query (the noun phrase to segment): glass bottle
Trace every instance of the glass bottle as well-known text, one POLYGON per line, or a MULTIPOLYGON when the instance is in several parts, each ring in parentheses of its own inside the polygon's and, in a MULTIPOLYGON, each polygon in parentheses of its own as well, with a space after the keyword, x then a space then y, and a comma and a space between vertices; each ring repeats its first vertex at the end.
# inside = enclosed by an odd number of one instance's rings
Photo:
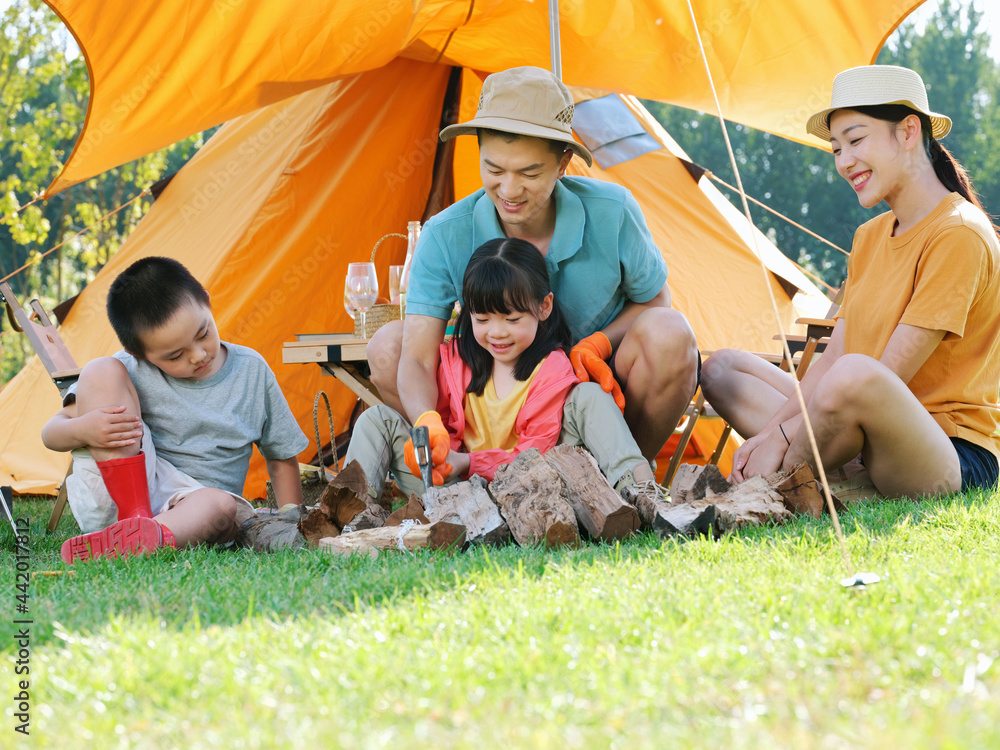
POLYGON ((414 254, 421 227, 420 221, 410 221, 407 225, 407 238, 408 242, 406 255, 402 272, 399 284, 400 312, 401 319, 405 318, 405 310, 411 270, 414 254))

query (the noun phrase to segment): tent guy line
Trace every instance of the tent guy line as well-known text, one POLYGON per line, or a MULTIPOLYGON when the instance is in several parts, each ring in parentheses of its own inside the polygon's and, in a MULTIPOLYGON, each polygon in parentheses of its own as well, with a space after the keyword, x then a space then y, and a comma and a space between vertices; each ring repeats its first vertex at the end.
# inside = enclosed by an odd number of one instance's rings
MULTIPOLYGON (((807 434, 840 550, 850 577, 855 577, 855 583, 842 585, 855 585, 863 588, 865 574, 856 574, 843 534, 836 509, 833 502, 829 485, 799 381, 795 372, 795 367, 783 327, 780 322, 780 314, 769 280, 768 269, 764 262, 757 235, 753 234, 753 245, 763 277, 771 307, 792 378, 796 395, 803 418, 803 426, 807 434)), ((747 195, 744 190, 740 172, 728 134, 725 119, 701 36, 700 29, 691 0, 687 0, 687 5, 694 28, 695 37, 700 51, 732 168, 735 176, 745 215, 748 222, 753 226, 753 219, 751 214, 747 195)))

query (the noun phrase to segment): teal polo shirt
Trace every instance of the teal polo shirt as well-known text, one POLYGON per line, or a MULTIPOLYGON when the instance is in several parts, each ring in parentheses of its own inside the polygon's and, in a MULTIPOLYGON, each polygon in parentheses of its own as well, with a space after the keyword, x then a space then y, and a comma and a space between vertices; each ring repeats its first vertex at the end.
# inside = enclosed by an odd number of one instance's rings
MULTIPOLYGON (((551 288, 569 324, 575 342, 609 325, 628 300, 640 303, 649 301, 663 288, 667 278, 667 266, 650 233, 639 206, 629 191, 621 186, 584 177, 567 176, 557 180, 553 195, 556 202, 556 227, 546 258, 551 288)), ((455 301, 460 301, 464 273, 471 254, 484 242, 505 236, 494 206, 483 188, 430 218, 423 228, 414 255, 406 312, 444 319, 449 318, 455 301)))

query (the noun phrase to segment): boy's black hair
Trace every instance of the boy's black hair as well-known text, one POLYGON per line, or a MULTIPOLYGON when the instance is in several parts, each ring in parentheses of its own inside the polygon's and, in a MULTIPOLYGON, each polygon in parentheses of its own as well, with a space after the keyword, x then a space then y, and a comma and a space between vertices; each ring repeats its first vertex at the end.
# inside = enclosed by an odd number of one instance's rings
POLYGON ((131 265, 116 278, 109 289, 107 300, 107 313, 111 324, 123 348, 138 358, 145 359, 145 347, 141 337, 142 333, 161 327, 182 307, 192 301, 211 308, 208 292, 182 264, 171 258, 153 256, 140 259, 131 265))
MULTIPOLYGON (((456 336, 453 342, 461 358, 472 370, 472 378, 466 392, 481 395, 492 374, 494 359, 474 338, 471 315, 491 313, 509 314, 516 311, 537 316, 544 299, 551 291, 544 257, 532 243, 516 238, 501 238, 487 241, 472 254, 464 275, 462 308, 456 326, 456 336)), ((557 302, 553 299, 552 311, 546 320, 539 320, 537 332, 533 342, 521 355, 513 370, 516 381, 524 381, 530 376, 538 364, 554 350, 561 348, 568 353, 572 342, 571 332, 557 302)))

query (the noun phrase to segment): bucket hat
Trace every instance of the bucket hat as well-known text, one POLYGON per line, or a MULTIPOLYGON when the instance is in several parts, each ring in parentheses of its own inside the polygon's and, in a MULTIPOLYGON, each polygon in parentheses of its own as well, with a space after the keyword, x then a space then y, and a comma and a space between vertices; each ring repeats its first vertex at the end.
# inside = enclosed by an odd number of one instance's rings
POLYGON ((951 119, 946 116, 930 111, 926 88, 920 76, 915 71, 902 67, 887 65, 872 65, 852 68, 839 73, 834 79, 830 107, 811 116, 807 122, 806 131, 826 141, 831 137, 828 122, 830 114, 839 109, 851 109, 856 107, 894 104, 903 105, 930 117, 932 134, 935 139, 943 138, 951 129, 951 119))
POLYGON ((574 111, 574 102, 568 88, 549 71, 542 68, 526 66, 491 74, 484 82, 476 116, 471 120, 444 128, 440 133, 440 140, 445 141, 460 135, 474 134, 482 128, 558 141, 564 143, 590 166, 594 163, 590 151, 574 139, 571 130, 574 111))

